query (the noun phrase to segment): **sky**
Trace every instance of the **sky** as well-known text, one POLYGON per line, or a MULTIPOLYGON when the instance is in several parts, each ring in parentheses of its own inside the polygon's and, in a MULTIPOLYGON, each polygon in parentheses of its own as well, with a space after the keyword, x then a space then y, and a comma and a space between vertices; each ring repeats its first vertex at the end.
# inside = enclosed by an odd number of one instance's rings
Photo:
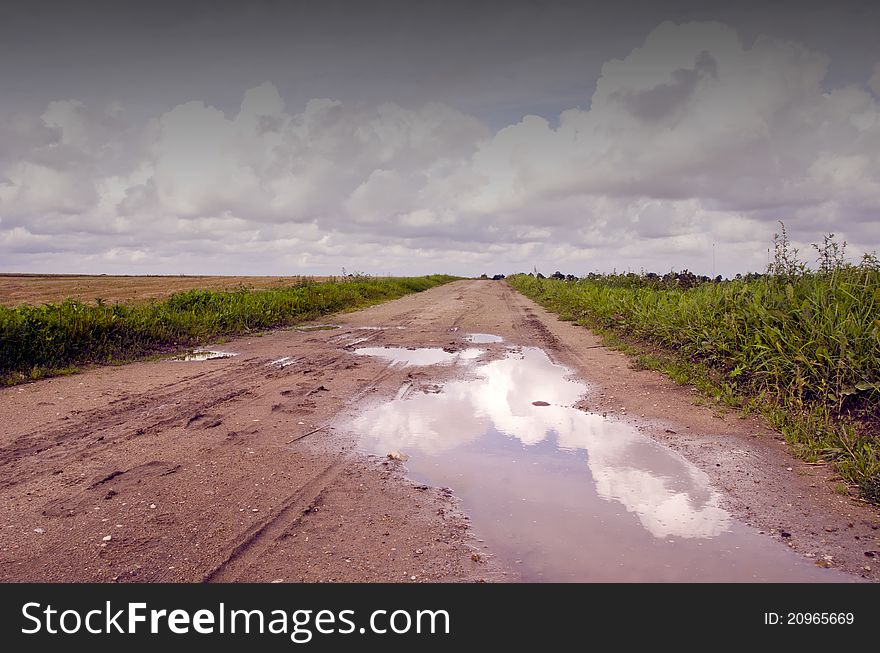
POLYGON ((293 1, 7 2, 0 0, 0 272, 143 274, 426 274, 443 272, 467 276, 537 270, 542 272, 681 271, 724 276, 764 269, 780 220, 805 260, 815 260, 811 245, 833 231, 853 259, 880 246, 880 3, 872 2, 680 2, 507 2, 293 1))

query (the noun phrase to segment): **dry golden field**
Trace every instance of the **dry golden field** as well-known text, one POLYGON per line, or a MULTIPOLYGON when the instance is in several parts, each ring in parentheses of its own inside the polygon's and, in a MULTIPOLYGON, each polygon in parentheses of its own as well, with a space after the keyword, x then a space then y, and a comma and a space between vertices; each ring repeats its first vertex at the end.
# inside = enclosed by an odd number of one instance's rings
MULTIPOLYGON (((193 289, 234 290, 242 286, 249 288, 269 288, 296 284, 307 278, 299 276, 139 276, 0 274, 0 305, 10 306, 59 302, 69 298, 85 302, 94 302, 97 298, 109 303, 129 303, 167 297, 176 292, 193 289)), ((314 281, 327 281, 328 277, 308 277, 314 281)))

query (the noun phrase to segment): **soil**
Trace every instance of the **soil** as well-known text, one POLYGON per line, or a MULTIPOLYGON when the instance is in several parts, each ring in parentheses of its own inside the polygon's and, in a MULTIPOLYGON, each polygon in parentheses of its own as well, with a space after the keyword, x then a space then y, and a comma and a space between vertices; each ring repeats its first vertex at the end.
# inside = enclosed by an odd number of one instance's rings
POLYGON ((829 466, 809 465, 792 457, 780 436, 756 418, 723 413, 692 390, 651 371, 633 369, 625 355, 606 349, 590 331, 556 318, 500 281, 460 281, 367 309, 322 320, 339 325, 335 330, 284 329, 212 345, 238 356, 194 362, 159 360, 105 368, 0 390, 0 486, 3 517, 0 538, 0 581, 197 582, 505 581, 517 579, 475 537, 455 497, 447 489, 422 486, 406 479, 406 462, 359 453, 355 438, 339 421, 363 404, 392 398, 404 382, 425 388, 456 373, 457 366, 395 367, 380 358, 352 355, 355 346, 441 347, 451 351, 472 346, 457 335, 472 332, 496 334, 511 344, 538 346, 592 386, 579 407, 627 421, 676 450, 708 474, 733 515, 817 562, 875 581, 880 554, 880 511, 836 490, 839 480, 829 466))

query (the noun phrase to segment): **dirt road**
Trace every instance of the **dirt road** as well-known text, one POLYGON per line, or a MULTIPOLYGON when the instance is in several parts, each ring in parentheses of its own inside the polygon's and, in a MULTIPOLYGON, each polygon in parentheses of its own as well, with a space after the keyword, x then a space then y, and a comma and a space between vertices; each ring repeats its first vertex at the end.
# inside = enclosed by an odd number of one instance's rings
POLYGON ((590 384, 591 391, 577 407, 625 421, 674 449, 703 471, 721 492, 725 510, 779 542, 828 566, 875 580, 875 555, 880 556, 880 519, 875 509, 836 493, 832 470, 794 460, 778 436, 758 422, 693 404, 697 394, 650 371, 633 371, 623 355, 606 349, 586 330, 560 321, 501 282, 461 281, 330 320, 339 328, 324 330, 282 330, 214 345, 235 357, 204 361, 152 361, 110 368, 0 390, 0 487, 2 491, 1 581, 396 581, 400 582, 518 580, 518 572, 478 541, 456 499, 448 490, 419 485, 404 478, 404 463, 358 453, 356 436, 343 424, 363 408, 393 398, 402 385, 434 393, 436 384, 465 373, 457 366, 406 367, 352 352, 363 346, 435 347, 458 353, 472 346, 460 336, 471 331, 497 334, 513 345, 538 346, 590 384))

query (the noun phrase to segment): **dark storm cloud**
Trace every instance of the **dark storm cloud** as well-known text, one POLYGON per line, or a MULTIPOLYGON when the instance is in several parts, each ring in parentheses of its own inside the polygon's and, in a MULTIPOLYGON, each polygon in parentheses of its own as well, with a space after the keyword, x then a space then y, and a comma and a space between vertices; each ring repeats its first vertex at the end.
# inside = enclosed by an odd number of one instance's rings
POLYGON ((704 76, 710 76, 717 79, 717 63, 708 52, 702 50, 697 57, 694 67, 689 69, 678 69, 671 72, 672 81, 659 84, 649 89, 638 91, 616 92, 611 95, 614 99, 620 101, 626 109, 639 118, 651 121, 661 120, 670 116, 692 95, 700 79, 704 76))

